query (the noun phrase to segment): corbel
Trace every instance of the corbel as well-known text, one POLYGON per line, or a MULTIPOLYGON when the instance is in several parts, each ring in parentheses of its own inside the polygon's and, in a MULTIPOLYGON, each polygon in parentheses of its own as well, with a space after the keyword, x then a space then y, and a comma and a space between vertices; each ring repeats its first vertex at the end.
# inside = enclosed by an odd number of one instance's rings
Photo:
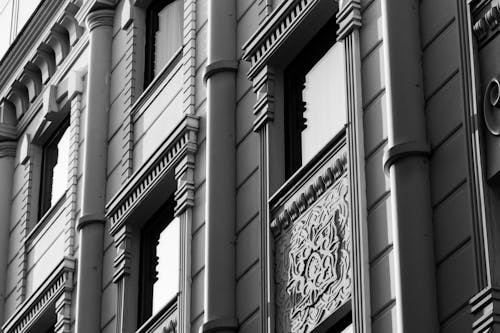
POLYGON ((26 86, 17 80, 12 83, 11 89, 7 95, 7 99, 15 106, 17 119, 20 119, 22 115, 26 112, 29 106, 28 90, 27 90, 26 86))
POLYGON ((116 251, 116 253, 113 264, 114 268, 113 281, 114 283, 118 283, 126 276, 130 274, 132 258, 133 257, 132 248, 132 231, 130 225, 124 224, 114 235, 114 244, 116 251))
POLYGON ((29 161, 30 157, 30 149, 31 139, 29 134, 26 134, 22 137, 19 152, 19 162, 24 165, 29 161))
POLYGON ((253 108, 253 112, 255 117, 253 125, 253 130, 258 132, 260 128, 270 121, 274 120, 274 113, 275 73, 272 67, 266 64, 262 69, 253 79, 253 90, 257 97, 257 101, 253 108))
POLYGON ((53 120, 56 118, 56 113, 57 113, 59 109, 57 103, 57 86, 53 85, 49 85, 43 95, 42 110, 43 118, 48 121, 53 120))
POLYGON ((60 24, 55 24, 51 29, 50 34, 47 40, 47 44, 53 49, 55 56, 55 62, 57 66, 62 62, 69 52, 70 43, 68 31, 60 24))
POLYGON ((34 100, 39 94, 42 88, 42 79, 40 70, 37 65, 32 62, 28 62, 25 67, 23 72, 20 78, 20 82, 26 86, 28 93, 29 102, 33 102, 34 100))
POLYGON ((10 101, 4 99, 0 105, 0 141, 11 141, 16 139, 16 127, 17 121, 16 117, 15 108, 10 101))
POLYGON ((194 206, 195 194, 194 167, 195 168, 195 152, 188 152, 179 162, 175 168, 175 178, 177 182, 177 189, 175 193, 175 202, 176 200, 175 215, 179 216, 188 208, 194 206))
POLYGON ((136 10, 135 5, 131 4, 131 0, 124 0, 121 13, 121 27, 124 31, 125 30, 130 26, 135 19, 136 14, 136 10))
POLYGON ((66 7, 64 11, 64 15, 59 24, 66 29, 68 33, 70 46, 74 46, 83 33, 83 27, 79 25, 78 21, 76 20, 75 15, 78 12, 79 8, 76 4, 69 2, 66 7))
POLYGON ((33 61, 34 64, 39 67, 41 74, 43 84, 46 84, 50 78, 54 74, 56 67, 55 56, 54 52, 50 46, 45 43, 41 43, 37 49, 36 55, 33 61))

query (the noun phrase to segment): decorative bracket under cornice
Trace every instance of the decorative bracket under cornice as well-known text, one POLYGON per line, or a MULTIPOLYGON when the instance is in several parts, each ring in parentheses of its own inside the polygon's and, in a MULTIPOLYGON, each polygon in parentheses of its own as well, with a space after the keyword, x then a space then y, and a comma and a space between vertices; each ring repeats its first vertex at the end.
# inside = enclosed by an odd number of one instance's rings
MULTIPOLYGON (((55 72, 58 66, 62 63, 69 53, 72 46, 76 44, 83 31, 83 27, 79 25, 75 17, 79 9, 77 2, 66 2, 64 9, 60 12, 50 28, 41 33, 41 38, 37 45, 31 45, 31 49, 36 50, 19 64, 19 59, 9 59, 9 54, 5 57, 17 68, 23 68, 22 72, 15 74, 14 79, 7 83, 7 87, 10 87, 3 98, 9 100, 16 110, 16 118, 20 119, 39 95, 43 89, 43 85, 48 83, 49 80, 55 72)), ((0 71, 5 69, 7 65, 4 58, 4 63, 0 64, 0 71)))

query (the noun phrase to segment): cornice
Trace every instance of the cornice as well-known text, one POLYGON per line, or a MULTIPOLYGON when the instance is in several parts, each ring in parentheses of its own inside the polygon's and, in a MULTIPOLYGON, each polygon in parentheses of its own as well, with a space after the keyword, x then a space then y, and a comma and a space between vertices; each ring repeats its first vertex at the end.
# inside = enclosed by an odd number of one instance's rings
POLYGON ((76 263, 74 258, 65 257, 46 280, 15 312, 5 323, 2 327, 2 332, 7 333, 16 333, 27 332, 29 329, 44 312, 49 304, 54 304, 57 297, 61 295, 64 291, 72 290, 73 286, 73 275, 75 271, 76 263))
POLYGON ((44 1, 26 27, 0 64, 0 96, 10 101, 15 106, 17 119, 21 119, 39 95, 45 85, 56 72, 60 64, 67 63, 66 59, 83 33, 83 28, 79 26, 74 16, 77 12, 80 1, 55 0, 53 1, 44 1))
POLYGON ((185 115, 184 119, 181 121, 158 149, 154 155, 133 175, 110 201, 106 206, 106 217, 111 223, 110 235, 114 236, 121 227, 127 222, 127 218, 139 204, 148 198, 148 194, 152 192, 155 188, 165 177, 168 172, 173 171, 180 159, 189 152, 197 151, 197 134, 199 126, 199 118, 193 115, 185 115))
POLYGON ((247 75, 252 81, 254 77, 267 62, 272 55, 286 40, 295 30, 315 8, 320 5, 325 5, 327 2, 320 0, 292 0, 290 1, 283 1, 261 25, 256 32, 243 46, 244 52, 243 58, 251 63, 251 69, 247 75))

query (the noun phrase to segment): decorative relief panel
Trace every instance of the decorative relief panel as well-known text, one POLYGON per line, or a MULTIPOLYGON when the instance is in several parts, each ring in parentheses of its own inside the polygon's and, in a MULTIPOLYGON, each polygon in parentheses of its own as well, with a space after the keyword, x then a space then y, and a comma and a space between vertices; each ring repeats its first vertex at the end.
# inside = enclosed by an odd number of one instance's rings
POLYGON ((347 174, 345 171, 320 197, 291 224, 275 237, 275 271, 276 293, 276 332, 310 332, 351 298, 351 265, 350 260, 351 238, 349 210, 349 188, 347 174))

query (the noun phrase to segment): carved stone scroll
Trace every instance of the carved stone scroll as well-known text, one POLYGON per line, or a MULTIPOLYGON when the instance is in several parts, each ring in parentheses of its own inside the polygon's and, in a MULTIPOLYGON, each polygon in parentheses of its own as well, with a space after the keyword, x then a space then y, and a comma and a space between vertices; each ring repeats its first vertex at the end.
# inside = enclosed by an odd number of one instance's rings
POLYGON ((351 238, 349 210, 349 189, 347 172, 287 228, 276 237, 275 268, 276 296, 276 332, 310 332, 351 298, 351 264, 350 260, 351 238))

